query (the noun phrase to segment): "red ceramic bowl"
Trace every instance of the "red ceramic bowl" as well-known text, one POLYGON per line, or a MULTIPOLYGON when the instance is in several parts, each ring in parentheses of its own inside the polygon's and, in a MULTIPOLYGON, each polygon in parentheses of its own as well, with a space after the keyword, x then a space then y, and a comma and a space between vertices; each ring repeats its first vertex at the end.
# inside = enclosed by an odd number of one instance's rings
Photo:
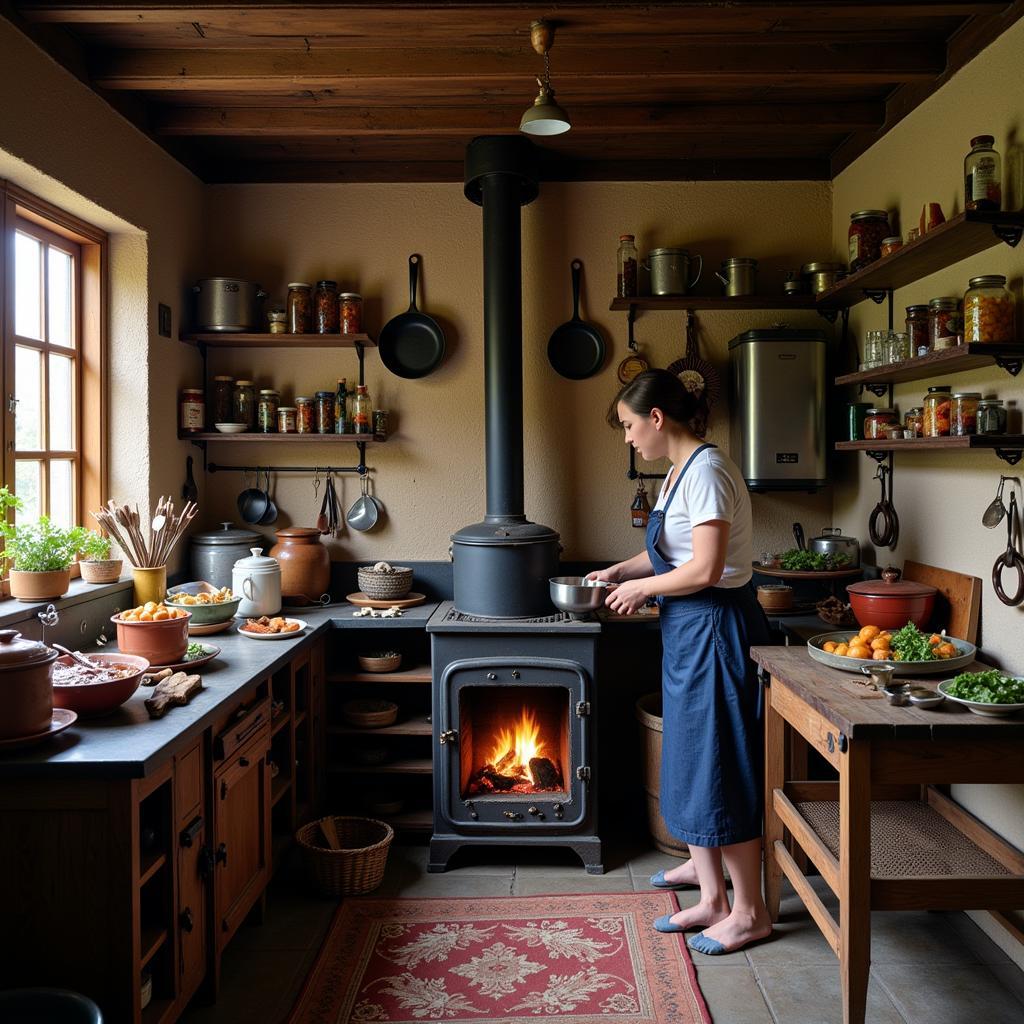
POLYGON ((852 611, 860 626, 875 625, 882 629, 895 631, 905 626, 909 620, 922 630, 929 625, 934 609, 936 589, 927 585, 908 582, 864 581, 847 586, 852 611))
POLYGON ((110 619, 116 624, 117 646, 121 652, 144 658, 152 665, 169 665, 181 662, 186 654, 189 640, 188 629, 191 613, 181 616, 158 621, 134 622, 123 622, 118 614, 110 619))
MULTIPOLYGON (((149 663, 145 658, 119 653, 98 653, 88 655, 91 661, 130 666, 136 671, 124 678, 107 682, 82 683, 63 685, 53 684, 53 700, 54 706, 75 711, 81 717, 93 717, 113 712, 132 696, 139 686, 142 676, 149 667, 149 663)), ((65 655, 58 659, 58 663, 68 665, 73 663, 73 659, 65 655)))

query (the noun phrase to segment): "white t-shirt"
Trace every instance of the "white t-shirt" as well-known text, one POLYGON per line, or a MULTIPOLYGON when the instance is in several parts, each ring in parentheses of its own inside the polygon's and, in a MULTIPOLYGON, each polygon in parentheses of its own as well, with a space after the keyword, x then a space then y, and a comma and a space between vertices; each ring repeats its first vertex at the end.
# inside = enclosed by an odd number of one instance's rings
MULTIPOLYGON (((658 546, 662 557, 676 567, 693 559, 692 532, 694 527, 714 520, 727 521, 730 525, 724 572, 716 587, 733 588, 745 585, 752 577, 752 515, 749 494, 736 466, 716 446, 700 451, 690 464, 684 475, 666 516, 658 546)), ((654 510, 664 510, 669 493, 664 482, 654 510)), ((677 477, 673 474, 672 483, 674 488, 677 477)))

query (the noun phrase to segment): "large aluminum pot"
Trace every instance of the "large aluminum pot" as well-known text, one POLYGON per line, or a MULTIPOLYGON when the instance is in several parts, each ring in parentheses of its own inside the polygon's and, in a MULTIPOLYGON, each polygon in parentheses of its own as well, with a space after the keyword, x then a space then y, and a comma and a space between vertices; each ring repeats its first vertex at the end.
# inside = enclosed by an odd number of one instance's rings
POLYGON ((235 528, 231 522, 221 522, 219 530, 204 532, 193 535, 191 543, 191 575, 193 580, 207 582, 219 588, 232 585, 232 569, 236 561, 247 556, 253 546, 263 541, 262 535, 253 531, 235 528))
POLYGON ((846 555, 848 559, 845 567, 854 568, 859 567, 859 543, 855 538, 843 536, 840 528, 831 527, 822 529, 821 536, 812 538, 809 543, 809 548, 812 552, 824 555, 846 555))
POLYGON ((261 322, 261 301, 267 296, 258 284, 237 279, 219 277, 200 280, 192 287, 196 297, 196 329, 200 331, 221 332, 250 332, 259 329, 261 322))
POLYGON ((702 271, 702 257, 698 255, 691 256, 687 249, 678 247, 651 249, 648 254, 648 262, 643 264, 650 274, 651 294, 657 296, 685 295, 698 282, 702 271), (696 273, 691 279, 690 272, 691 262, 695 260, 697 265, 696 273))

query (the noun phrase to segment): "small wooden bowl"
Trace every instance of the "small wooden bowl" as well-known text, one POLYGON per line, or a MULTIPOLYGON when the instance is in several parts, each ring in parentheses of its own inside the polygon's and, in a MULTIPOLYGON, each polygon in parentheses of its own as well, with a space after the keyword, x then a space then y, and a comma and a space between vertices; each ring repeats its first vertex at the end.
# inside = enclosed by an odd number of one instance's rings
POLYGON ((398 705, 391 701, 369 698, 360 698, 345 702, 342 706, 342 715, 349 724, 361 728, 378 728, 390 725, 396 721, 398 712, 398 705))
POLYGON ((358 665, 366 672, 391 672, 396 670, 401 666, 402 656, 399 652, 388 656, 366 655, 357 655, 358 665))
POLYGON ((762 585, 757 587, 757 600, 766 611, 780 611, 792 609, 794 602, 794 596, 793 587, 786 585, 762 585))

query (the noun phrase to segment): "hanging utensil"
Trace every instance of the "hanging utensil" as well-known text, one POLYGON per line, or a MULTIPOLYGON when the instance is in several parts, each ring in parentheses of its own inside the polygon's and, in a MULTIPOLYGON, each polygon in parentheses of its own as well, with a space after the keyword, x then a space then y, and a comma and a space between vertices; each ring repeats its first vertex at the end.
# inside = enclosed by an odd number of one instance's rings
POLYGON ((631 506, 631 526, 637 528, 646 528, 648 524, 651 510, 642 475, 638 480, 637 491, 631 506))
POLYGON ((797 549, 801 551, 806 550, 805 536, 802 524, 798 522, 793 522, 792 530, 797 549))
POLYGON ((686 351, 683 358, 674 362, 667 367, 668 371, 676 375, 687 389, 695 395, 703 396, 705 411, 700 414, 693 424, 698 436, 704 436, 707 425, 707 414, 719 397, 721 387, 719 373, 712 364, 700 357, 695 320, 691 311, 686 310, 686 351))
POLYGON ((585 379, 597 373, 604 361, 605 347, 604 339, 596 327, 583 321, 579 316, 580 281, 582 265, 581 260, 575 259, 571 262, 571 270, 573 293, 573 317, 555 329, 548 342, 548 358, 553 368, 562 376, 572 380, 585 379))
POLYGON ((367 474, 362 474, 360 478, 361 494, 346 513, 346 521, 351 528, 361 532, 365 532, 371 529, 376 525, 379 515, 379 508, 376 502, 368 495, 368 481, 367 474))
POLYGON ((338 533, 338 505, 333 472, 328 471, 325 485, 327 493, 328 509, 328 534, 333 537, 338 533))
POLYGON ((278 508, 270 493, 270 472, 268 468, 265 471, 265 483, 264 492, 266 496, 267 508, 265 512, 259 521, 259 525, 269 525, 274 523, 278 516, 278 508))
MULTIPOLYGON (((268 502, 268 495, 259 486, 260 470, 257 466, 254 485, 242 491, 237 500, 237 505, 241 518, 250 525, 257 525, 267 510, 268 502)), ((243 484, 246 476, 243 472, 243 484)))
POLYGON ((897 544, 899 533, 899 520, 892 502, 892 470, 887 466, 879 465, 874 478, 880 480, 881 494, 879 502, 872 511, 869 518, 869 535, 873 544, 878 547, 887 547, 893 550, 897 544))
POLYGON ((407 379, 421 378, 432 372, 441 362, 445 353, 445 337, 442 329, 432 317, 419 311, 416 304, 419 268, 422 257, 416 253, 409 256, 410 305, 407 311, 392 318, 381 331, 378 341, 378 352, 383 365, 393 373, 407 379))
POLYGON ((193 458, 190 454, 186 460, 186 478, 182 490, 181 495, 185 500, 194 502, 198 500, 198 488, 193 475, 193 458))
POLYGON ((639 353, 639 346, 634 337, 634 318, 631 312, 628 318, 628 346, 630 353, 619 364, 617 370, 617 376, 620 382, 624 385, 629 383, 639 375, 649 369, 649 364, 639 353))
POLYGON ((1001 602, 1010 606, 1016 606, 1024 602, 1024 556, 1017 549, 1020 533, 1019 514, 1015 491, 1011 491, 1010 505, 1007 517, 1007 550, 997 558, 992 571, 992 580, 995 593, 1001 602), (1005 569, 1016 574, 1016 585, 1013 593, 1007 593, 1003 585, 1002 577, 1005 569))
POLYGON ((1001 522, 1007 511, 1002 498, 1005 482, 1011 481, 1019 484, 1019 478, 1000 475, 996 496, 983 513, 982 522, 986 528, 993 529, 1001 522))

